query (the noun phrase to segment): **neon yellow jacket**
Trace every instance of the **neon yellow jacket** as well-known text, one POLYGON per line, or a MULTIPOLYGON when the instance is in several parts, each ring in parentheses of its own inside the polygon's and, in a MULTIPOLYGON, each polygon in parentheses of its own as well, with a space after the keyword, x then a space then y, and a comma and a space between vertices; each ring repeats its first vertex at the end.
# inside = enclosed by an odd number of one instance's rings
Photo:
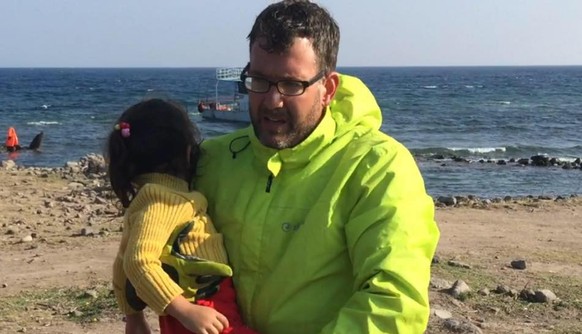
POLYGON ((342 75, 337 93, 322 122, 304 142, 291 149, 275 150, 260 145, 251 126, 204 142, 195 188, 208 196, 209 214, 224 237, 233 270, 239 305, 246 323, 262 334, 333 333, 424 333, 429 313, 428 292, 430 265, 440 233, 435 223, 433 201, 426 193, 421 175, 413 158, 407 149, 392 138, 380 132, 381 112, 372 94, 358 78, 342 75))

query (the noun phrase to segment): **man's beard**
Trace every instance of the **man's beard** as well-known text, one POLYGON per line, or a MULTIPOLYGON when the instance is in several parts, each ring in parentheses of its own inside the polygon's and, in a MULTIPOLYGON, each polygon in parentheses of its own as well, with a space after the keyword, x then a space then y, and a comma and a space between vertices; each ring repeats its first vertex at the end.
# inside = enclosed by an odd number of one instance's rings
POLYGON ((253 128, 256 136, 262 144, 268 147, 280 150, 282 149, 294 147, 304 141, 315 129, 323 116, 323 112, 319 118, 320 119, 316 119, 318 108, 321 108, 319 100, 319 98, 314 101, 306 119, 304 119, 302 123, 298 123, 296 118, 291 115, 286 109, 272 110, 261 108, 258 118, 262 118, 266 115, 276 115, 284 112, 286 123, 286 127, 283 132, 275 133, 270 133, 260 127, 260 120, 251 117, 253 128))

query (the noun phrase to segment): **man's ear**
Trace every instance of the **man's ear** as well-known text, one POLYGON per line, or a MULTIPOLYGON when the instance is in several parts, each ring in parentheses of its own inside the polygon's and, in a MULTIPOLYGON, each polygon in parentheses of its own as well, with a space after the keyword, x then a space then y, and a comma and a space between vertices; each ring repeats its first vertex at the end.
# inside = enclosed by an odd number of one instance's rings
POLYGON ((324 106, 328 106, 333 98, 334 98, 336 92, 339 85, 340 78, 339 77, 339 73, 337 72, 331 72, 326 78, 324 84, 325 91, 322 100, 322 104, 323 102, 324 106))

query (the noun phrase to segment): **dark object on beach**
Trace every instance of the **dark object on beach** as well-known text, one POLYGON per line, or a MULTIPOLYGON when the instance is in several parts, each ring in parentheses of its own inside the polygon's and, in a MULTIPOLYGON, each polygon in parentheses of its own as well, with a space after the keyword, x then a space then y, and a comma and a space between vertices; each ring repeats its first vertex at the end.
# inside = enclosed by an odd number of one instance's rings
POLYGON ((44 134, 42 130, 40 133, 35 136, 31 142, 28 147, 29 150, 38 150, 42 144, 44 134))
POLYGON ((526 262, 527 261, 519 259, 521 260, 512 260, 510 264, 513 269, 523 270, 526 269, 527 265, 526 266, 526 262))

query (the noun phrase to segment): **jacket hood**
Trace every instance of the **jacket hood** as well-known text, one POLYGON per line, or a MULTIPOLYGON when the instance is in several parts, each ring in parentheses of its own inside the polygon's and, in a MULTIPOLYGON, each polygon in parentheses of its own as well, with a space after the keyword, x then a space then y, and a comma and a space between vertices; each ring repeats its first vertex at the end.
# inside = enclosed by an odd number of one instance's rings
POLYGON ((382 116, 381 111, 373 94, 361 80, 352 76, 340 74, 340 83, 333 100, 332 100, 328 109, 337 125, 336 136, 340 136, 349 131, 355 127, 363 127, 370 130, 379 130, 382 122, 382 116))

